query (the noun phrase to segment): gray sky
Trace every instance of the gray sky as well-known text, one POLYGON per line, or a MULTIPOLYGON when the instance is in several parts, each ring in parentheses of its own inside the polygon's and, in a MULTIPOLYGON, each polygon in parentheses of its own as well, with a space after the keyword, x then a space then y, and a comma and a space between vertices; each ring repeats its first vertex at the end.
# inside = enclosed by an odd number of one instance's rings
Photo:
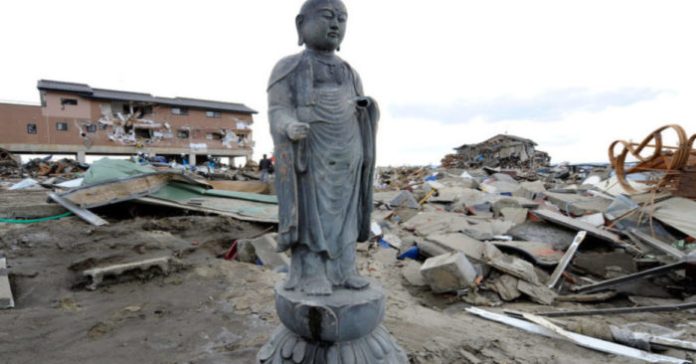
MULTIPOLYGON (((507 0, 470 1, 466 0, 346 0, 349 13, 348 34, 339 54, 361 73, 366 91, 380 102, 382 116, 378 139, 378 165, 391 165, 436 163, 455 146, 477 142, 499 133, 509 133, 533 139, 554 158, 553 162, 604 162, 609 142, 618 139, 639 139, 665 123, 681 123, 690 134, 696 132, 696 54, 694 46, 696 3, 692 1, 590 0, 507 0)), ((266 114, 266 82, 274 63, 283 56, 298 52, 294 22, 301 0, 200 1, 79 1, 22 0, 1 2, 0 38, 3 50, 0 60, 0 100, 39 101, 35 82, 41 78, 88 83, 95 87, 147 92, 160 96, 182 96, 241 102, 260 111, 255 124, 256 156, 272 151, 266 114)))

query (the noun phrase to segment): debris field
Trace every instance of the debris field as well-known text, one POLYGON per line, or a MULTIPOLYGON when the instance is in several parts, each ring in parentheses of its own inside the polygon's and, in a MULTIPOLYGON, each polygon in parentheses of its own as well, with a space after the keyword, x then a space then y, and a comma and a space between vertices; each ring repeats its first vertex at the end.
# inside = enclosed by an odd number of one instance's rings
MULTIPOLYGON (((498 136, 491 139, 495 147, 458 148, 457 157, 448 156, 442 167, 379 167, 376 173, 371 240, 357 247, 360 273, 379 279, 389 295, 385 324, 409 355, 411 363, 692 363, 696 357, 696 206, 692 173, 696 168, 694 136, 671 148, 654 148, 660 128, 642 143, 616 142, 608 165, 548 165, 548 159, 523 138, 498 136), (639 155, 639 164, 626 160, 639 155), (640 154, 653 145, 648 157, 640 154)), ((221 169, 196 172, 144 161, 102 159, 89 165, 46 158, 23 164, 8 151, 0 153, 0 363, 144 362, 149 363, 250 363, 278 323, 273 302, 273 286, 288 272, 289 256, 275 251, 277 204, 272 187, 257 180, 255 172, 221 169)))

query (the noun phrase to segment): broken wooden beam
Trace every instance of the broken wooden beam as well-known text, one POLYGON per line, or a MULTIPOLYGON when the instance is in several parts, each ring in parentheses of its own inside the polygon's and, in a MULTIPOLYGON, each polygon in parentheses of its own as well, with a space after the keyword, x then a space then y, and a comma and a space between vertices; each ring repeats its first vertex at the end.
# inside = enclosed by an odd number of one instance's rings
POLYGON ((153 194, 163 188, 171 181, 183 181, 187 183, 208 188, 207 184, 195 180, 179 172, 155 172, 147 174, 143 174, 129 177, 110 180, 76 188, 59 195, 63 198, 82 208, 91 208, 103 206, 136 199, 153 194))
POLYGON ((117 264, 108 266, 92 268, 84 271, 83 276, 89 279, 90 283, 86 286, 89 290, 95 290, 99 285, 103 283, 104 279, 108 277, 116 277, 128 272, 137 271, 145 272, 153 268, 158 268, 162 274, 167 275, 173 270, 182 264, 176 259, 170 256, 166 256, 164 257, 160 257, 147 259, 133 262, 117 264))
POLYGON ((0 257, 0 309, 14 308, 14 301, 9 281, 6 261, 6 257, 0 257))
POLYGON ((679 364, 692 362, 686 360, 652 353, 588 336, 568 331, 559 327, 539 316, 525 313, 517 314, 529 321, 527 321, 484 310, 474 307, 470 307, 465 310, 471 314, 485 319, 497 322, 532 333, 552 338, 564 340, 586 348, 602 352, 645 361, 652 363, 672 363, 679 364))
POLYGON ((663 253, 671 256, 681 260, 687 255, 680 250, 672 246, 667 243, 660 240, 642 232, 634 228, 629 231, 629 236, 633 236, 641 242, 646 244, 651 247, 663 253))
POLYGON ((650 312, 652 313, 657 312, 672 312, 692 309, 696 309, 696 302, 682 304, 670 305, 649 306, 637 307, 608 308, 602 309, 575 310, 569 311, 549 311, 537 313, 537 315, 549 317, 563 317, 580 316, 603 315, 624 314, 650 312))
POLYGON ((84 220, 93 225, 98 226, 106 225, 109 223, 88 210, 81 208, 70 201, 60 196, 55 193, 50 193, 49 196, 51 199, 84 220))
POLYGON ((572 288, 572 291, 582 293, 590 293, 609 289, 618 285, 633 281, 640 279, 653 277, 666 274, 675 270, 685 269, 689 264, 686 260, 678 262, 656 267, 639 272, 615 278, 610 279, 600 282, 572 288))
POLYGON ((562 214, 547 210, 536 210, 531 213, 542 219, 561 226, 577 231, 586 231, 591 236, 616 245, 626 249, 634 253, 640 253, 637 249, 621 240, 619 236, 613 233, 596 227, 586 222, 563 215, 562 214))
POLYGON ((576 236, 557 266, 550 277, 547 283, 547 287, 553 289, 557 284, 561 276, 574 256, 577 250, 580 245, 584 240, 587 234, 587 231, 580 231, 576 236))

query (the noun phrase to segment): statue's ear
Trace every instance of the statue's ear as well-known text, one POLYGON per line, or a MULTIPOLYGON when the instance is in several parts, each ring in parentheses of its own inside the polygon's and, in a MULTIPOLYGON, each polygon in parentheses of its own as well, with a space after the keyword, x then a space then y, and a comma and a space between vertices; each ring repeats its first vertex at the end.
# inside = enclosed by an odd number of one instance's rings
POLYGON ((304 41, 302 33, 302 25, 304 21, 304 17, 301 13, 299 16, 298 14, 295 20, 298 36, 298 45, 300 46, 304 45, 304 41))

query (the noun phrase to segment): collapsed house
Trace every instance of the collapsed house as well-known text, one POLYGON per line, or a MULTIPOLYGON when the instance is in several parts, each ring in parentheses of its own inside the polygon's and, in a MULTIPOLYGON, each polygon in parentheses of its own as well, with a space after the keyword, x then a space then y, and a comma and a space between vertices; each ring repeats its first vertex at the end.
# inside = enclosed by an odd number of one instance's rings
POLYGON ((546 153, 535 149, 537 145, 534 141, 512 135, 503 134, 499 134, 483 142, 476 144, 465 144, 455 149, 457 153, 446 155, 441 162, 444 168, 475 168, 479 167, 524 168, 532 168, 548 166, 551 157, 546 153))
POLYGON ((173 98, 159 97, 146 93, 111 90, 94 88, 86 84, 40 80, 37 87, 40 92, 41 105, 29 105, 0 103, 0 121, 4 127, 0 137, 0 147, 14 153, 43 153, 76 154, 79 161, 84 161, 86 154, 133 155, 139 152, 145 154, 169 156, 181 161, 186 158, 191 165, 196 164, 196 156, 230 157, 245 157, 248 161, 253 153, 252 118, 256 111, 242 104, 177 97, 173 98))

